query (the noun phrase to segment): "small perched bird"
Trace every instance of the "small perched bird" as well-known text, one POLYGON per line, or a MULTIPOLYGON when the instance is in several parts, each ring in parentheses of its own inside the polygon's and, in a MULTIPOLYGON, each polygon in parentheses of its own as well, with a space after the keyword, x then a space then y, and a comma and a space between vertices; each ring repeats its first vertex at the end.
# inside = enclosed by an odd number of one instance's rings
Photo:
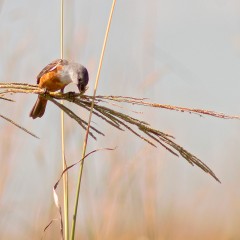
MULTIPOLYGON (((67 60, 61 59, 57 59, 49 64, 41 71, 37 77, 37 83, 40 88, 44 88, 47 91, 53 91, 64 90, 65 86, 72 82, 76 84, 80 92, 84 92, 88 83, 89 79, 88 72, 86 68, 80 64, 68 62, 67 60)), ((30 113, 30 117, 34 119, 38 117, 41 118, 44 114, 47 102, 47 99, 39 95, 37 100, 30 113)))

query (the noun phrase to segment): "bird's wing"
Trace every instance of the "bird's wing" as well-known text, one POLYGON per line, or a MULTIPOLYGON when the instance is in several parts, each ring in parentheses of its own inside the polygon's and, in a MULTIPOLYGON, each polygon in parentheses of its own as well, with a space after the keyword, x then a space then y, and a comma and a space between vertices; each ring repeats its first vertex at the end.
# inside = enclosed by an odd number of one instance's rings
POLYGON ((37 84, 39 84, 40 78, 45 74, 52 71, 56 70, 57 66, 61 65, 65 65, 68 64, 68 61, 63 59, 58 59, 56 60, 55 60, 50 63, 45 67, 42 70, 38 75, 37 78, 37 84))

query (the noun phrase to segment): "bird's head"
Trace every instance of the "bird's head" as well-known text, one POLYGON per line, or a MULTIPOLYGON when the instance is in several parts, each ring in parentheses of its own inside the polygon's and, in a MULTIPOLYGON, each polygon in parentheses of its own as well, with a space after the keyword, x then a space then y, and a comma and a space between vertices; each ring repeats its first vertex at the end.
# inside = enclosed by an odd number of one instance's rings
POLYGON ((68 72, 69 70, 69 75, 71 76, 72 82, 76 84, 78 88, 81 93, 85 91, 86 89, 87 83, 88 85, 89 77, 88 72, 86 68, 80 64, 76 63, 71 63, 70 62, 68 72))
POLYGON ((82 92, 86 91, 86 87, 88 83, 89 79, 88 71, 87 70, 84 66, 80 65, 79 66, 77 71, 78 73, 78 79, 77 86, 80 92, 82 92))

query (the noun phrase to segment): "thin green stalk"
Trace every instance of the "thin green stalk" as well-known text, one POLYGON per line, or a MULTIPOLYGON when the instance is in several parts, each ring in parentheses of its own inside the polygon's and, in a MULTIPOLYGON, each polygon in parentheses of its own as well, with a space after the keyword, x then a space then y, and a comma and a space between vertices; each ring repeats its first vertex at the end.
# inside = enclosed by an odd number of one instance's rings
POLYGON ((78 180, 77 190, 76 195, 74 212, 73 217, 72 227, 71 234, 71 240, 74 240, 75 236, 75 231, 77 215, 78 206, 79 198, 81 183, 82 176, 84 163, 84 158, 86 154, 86 151, 90 126, 93 110, 94 102, 96 95, 99 80, 102 64, 104 55, 107 41, 110 27, 116 1, 117 0, 113 0, 112 5, 109 16, 109 18, 105 34, 101 55, 100 57, 98 69, 95 82, 93 98, 92 99, 91 108, 89 116, 88 124, 87 128, 84 142, 83 146, 82 155, 82 159, 83 159, 80 165, 78 180))
MULTIPOLYGON (((68 189, 68 172, 66 171, 63 176, 63 191, 64 211, 64 239, 67 240, 69 239, 69 208, 68 189)), ((63 171, 67 168, 67 164, 65 156, 65 141, 64 122, 64 112, 65 111, 61 110, 61 136, 62 156, 62 167, 63 171)), ((60 25, 60 45, 61 59, 63 59, 63 42, 64 22, 64 0, 61 0, 61 10, 60 14, 61 18, 60 19, 61 24, 60 25)), ((61 100, 61 103, 64 104, 64 102, 65 101, 61 100)))

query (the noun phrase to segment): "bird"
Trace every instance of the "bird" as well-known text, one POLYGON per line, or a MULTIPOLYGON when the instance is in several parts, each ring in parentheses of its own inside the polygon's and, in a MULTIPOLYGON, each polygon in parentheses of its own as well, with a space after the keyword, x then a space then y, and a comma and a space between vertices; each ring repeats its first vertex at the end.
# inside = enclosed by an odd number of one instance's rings
MULTIPOLYGON (((60 90, 63 92, 64 88, 70 83, 76 84, 80 92, 81 93, 85 92, 89 79, 89 75, 87 69, 82 65, 78 63, 70 62, 64 59, 56 59, 43 68, 41 72, 37 75, 37 83, 39 87, 45 89, 45 91, 56 91, 60 90)), ((38 98, 29 115, 31 117, 34 119, 36 118, 40 118, 44 115, 47 103, 47 99, 39 95, 38 98)))

